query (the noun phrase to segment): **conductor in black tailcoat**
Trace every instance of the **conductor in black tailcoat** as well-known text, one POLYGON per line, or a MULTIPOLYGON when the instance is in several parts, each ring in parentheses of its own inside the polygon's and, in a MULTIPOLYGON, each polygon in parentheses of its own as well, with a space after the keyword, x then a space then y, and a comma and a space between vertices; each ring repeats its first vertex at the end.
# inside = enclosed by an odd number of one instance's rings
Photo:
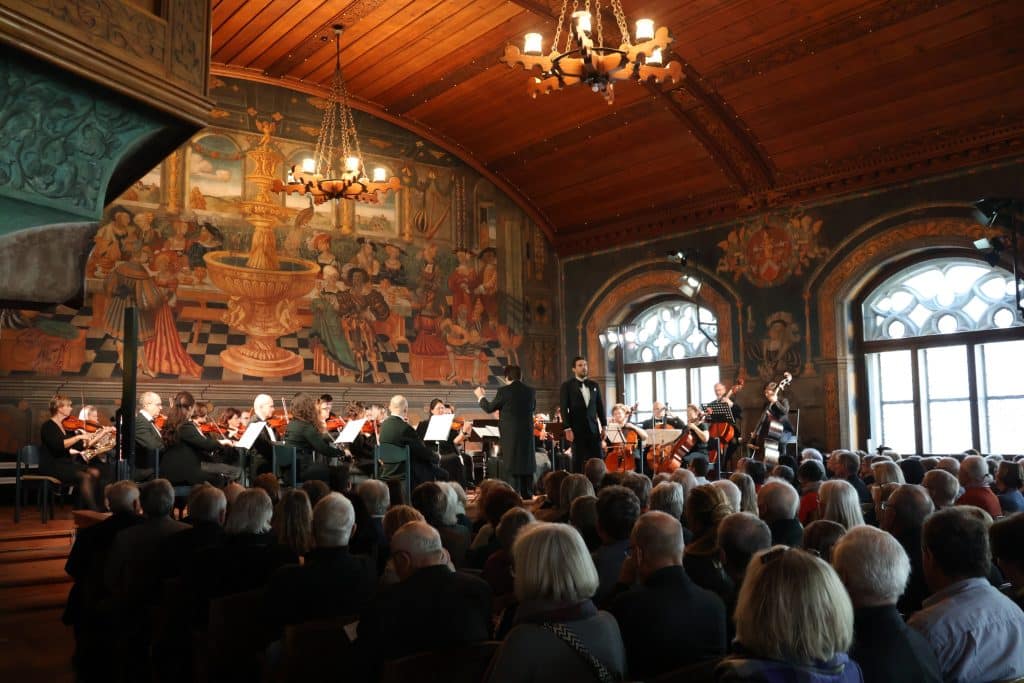
POLYGON ((587 361, 578 355, 573 361, 573 377, 562 384, 560 391, 560 406, 565 428, 565 437, 572 445, 573 471, 582 472, 583 466, 587 459, 602 456, 601 447, 607 418, 600 389, 596 383, 587 378, 588 370, 587 361))
POLYGON ((501 466, 506 478, 524 499, 532 496, 534 474, 536 469, 536 461, 533 437, 533 417, 536 406, 536 391, 522 382, 521 368, 513 364, 505 367, 504 379, 506 384, 498 389, 493 401, 488 401, 485 396, 486 392, 482 387, 477 387, 474 392, 483 411, 489 413, 500 411, 499 424, 501 451, 501 466))

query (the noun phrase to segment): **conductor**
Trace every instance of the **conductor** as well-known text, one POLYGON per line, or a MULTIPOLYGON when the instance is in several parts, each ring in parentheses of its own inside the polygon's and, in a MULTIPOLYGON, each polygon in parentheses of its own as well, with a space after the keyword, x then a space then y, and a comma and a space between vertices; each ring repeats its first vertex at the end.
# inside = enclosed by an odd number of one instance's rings
POLYGON ((479 402, 480 408, 487 413, 499 412, 499 423, 501 454, 501 470, 505 478, 524 499, 532 496, 534 475, 536 468, 533 434, 533 415, 536 405, 536 391, 522 382, 521 367, 509 364, 505 368, 504 377, 505 385, 498 389, 493 400, 488 402, 484 387, 478 387, 473 391, 479 402))

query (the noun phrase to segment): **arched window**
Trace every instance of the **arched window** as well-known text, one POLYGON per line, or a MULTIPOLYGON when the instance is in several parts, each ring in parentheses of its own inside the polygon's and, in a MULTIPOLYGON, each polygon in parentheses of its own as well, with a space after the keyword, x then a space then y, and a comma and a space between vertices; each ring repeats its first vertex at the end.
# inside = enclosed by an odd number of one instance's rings
POLYGON ((901 453, 943 454, 958 453, 973 447, 984 453, 1018 453, 1024 449, 1024 324, 1017 313, 1014 278, 1009 272, 968 258, 946 257, 921 261, 885 278, 861 299, 862 347, 866 381, 868 417, 873 446, 885 445, 901 453))
POLYGON ((710 310, 688 301, 669 301, 657 304, 642 311, 619 329, 619 335, 608 348, 608 361, 616 377, 618 392, 628 404, 638 403, 638 411, 632 420, 637 422, 650 418, 653 401, 667 402, 674 413, 684 417, 687 403, 708 402, 714 398, 713 387, 718 380, 717 320, 710 310))

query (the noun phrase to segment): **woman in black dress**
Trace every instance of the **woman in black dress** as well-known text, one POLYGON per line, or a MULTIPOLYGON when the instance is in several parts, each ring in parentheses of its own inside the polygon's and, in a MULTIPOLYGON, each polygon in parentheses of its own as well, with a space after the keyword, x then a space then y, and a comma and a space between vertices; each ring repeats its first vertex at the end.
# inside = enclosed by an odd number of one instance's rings
POLYGON ((291 413, 284 439, 286 445, 295 447, 299 469, 296 478, 300 481, 316 479, 328 482, 329 472, 327 462, 330 458, 340 456, 341 452, 334 448, 321 419, 318 399, 310 394, 299 393, 291 403, 291 413), (323 458, 323 462, 315 462, 314 454, 318 454, 323 458))
POLYGON ((194 397, 189 392, 181 391, 174 396, 162 433, 166 449, 160 464, 161 475, 175 485, 192 485, 206 481, 213 483, 223 483, 225 478, 237 478, 239 468, 221 463, 225 449, 232 444, 228 439, 215 440, 204 435, 192 419, 197 406, 194 397))
POLYGON ((91 433, 66 430, 62 423, 72 413, 72 402, 66 395, 56 394, 49 403, 50 419, 44 422, 40 431, 41 442, 46 462, 41 463, 42 473, 55 476, 64 483, 73 486, 77 496, 77 506, 94 510, 99 508, 97 502, 101 497, 103 472, 97 463, 87 463, 80 455, 107 434, 112 428, 102 427, 91 433))

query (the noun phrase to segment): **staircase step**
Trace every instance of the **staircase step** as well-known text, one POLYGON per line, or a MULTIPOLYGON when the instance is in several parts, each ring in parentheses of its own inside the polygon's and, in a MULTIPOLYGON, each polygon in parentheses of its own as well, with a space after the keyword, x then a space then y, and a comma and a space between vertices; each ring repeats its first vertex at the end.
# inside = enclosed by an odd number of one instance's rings
POLYGON ((65 558, 38 560, 7 564, 0 573, 0 589, 18 587, 52 584, 68 583, 72 580, 64 571, 65 558))
POLYGON ((0 615, 26 612, 49 609, 56 609, 63 608, 67 601, 67 597, 71 587, 71 582, 23 586, 17 586, 0 588, 0 615))
POLYGON ((70 546, 64 544, 48 547, 0 549, 0 565, 46 560, 66 559, 70 551, 70 546))

